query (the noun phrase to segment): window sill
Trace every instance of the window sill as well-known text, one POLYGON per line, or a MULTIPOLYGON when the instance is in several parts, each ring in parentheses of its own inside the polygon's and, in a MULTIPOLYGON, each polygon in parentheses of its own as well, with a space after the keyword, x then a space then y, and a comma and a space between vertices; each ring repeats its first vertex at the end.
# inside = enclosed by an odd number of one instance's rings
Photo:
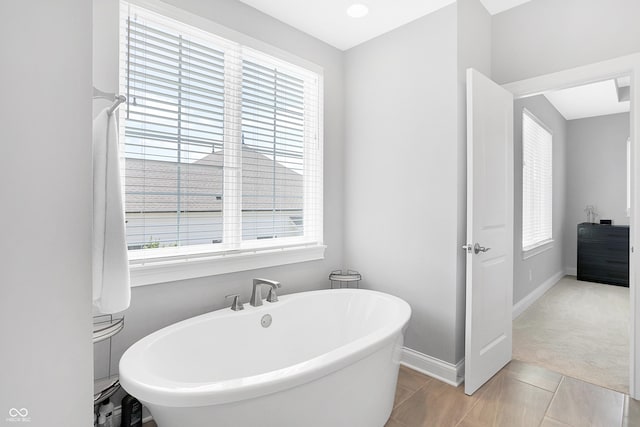
POLYGON ((522 251, 522 259, 525 260, 538 255, 549 250, 553 248, 553 244, 554 240, 549 240, 542 242, 536 246, 527 249, 522 251))
POLYGON ((155 260, 143 263, 138 261, 134 263, 130 262, 130 274, 132 287, 149 285, 175 281, 224 274, 269 267, 323 259, 326 246, 322 245, 304 246, 236 253, 218 254, 207 257, 185 259, 155 260))

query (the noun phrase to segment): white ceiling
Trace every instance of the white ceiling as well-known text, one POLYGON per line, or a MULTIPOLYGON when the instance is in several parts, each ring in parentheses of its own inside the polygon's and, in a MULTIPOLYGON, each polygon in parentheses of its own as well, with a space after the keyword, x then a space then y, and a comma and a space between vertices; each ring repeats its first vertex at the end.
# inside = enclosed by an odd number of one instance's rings
MULTIPOLYGON (((548 93, 544 95, 564 117, 567 120, 571 120, 613 114, 626 112, 630 112, 630 101, 619 102, 615 79, 605 81, 548 93)), ((619 80, 619 84, 622 84, 622 80, 619 80)))
MULTIPOLYGON (((323 41, 341 50, 346 50, 439 9, 454 2, 456 0, 240 0, 240 1, 323 41), (346 9, 353 3, 363 3, 369 8, 369 14, 362 18, 351 18, 346 15, 346 9)), ((495 14, 531 0, 480 0, 491 14, 495 14)))

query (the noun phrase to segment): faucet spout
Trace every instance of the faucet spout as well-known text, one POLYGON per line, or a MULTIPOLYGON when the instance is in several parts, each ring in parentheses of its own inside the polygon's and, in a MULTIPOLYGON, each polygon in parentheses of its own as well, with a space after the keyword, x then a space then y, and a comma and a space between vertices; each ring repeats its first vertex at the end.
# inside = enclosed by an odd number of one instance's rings
POLYGON ((255 278, 253 281, 253 288, 251 297, 250 301, 250 305, 257 307, 263 305, 261 290, 261 285, 266 285, 270 286, 269 298, 269 302, 277 302, 277 296, 275 292, 276 289, 281 287, 280 282, 275 281, 267 279, 255 278))

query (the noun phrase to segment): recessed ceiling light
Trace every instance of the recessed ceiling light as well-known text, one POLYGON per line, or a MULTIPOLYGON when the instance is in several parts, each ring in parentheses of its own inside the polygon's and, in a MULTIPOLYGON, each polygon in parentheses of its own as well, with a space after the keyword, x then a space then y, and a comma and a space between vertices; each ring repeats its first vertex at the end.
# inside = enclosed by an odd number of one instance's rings
POLYGON ((346 12, 348 16, 352 17, 353 18, 359 18, 363 17, 367 15, 369 11, 368 7, 364 4, 356 3, 348 7, 346 12))

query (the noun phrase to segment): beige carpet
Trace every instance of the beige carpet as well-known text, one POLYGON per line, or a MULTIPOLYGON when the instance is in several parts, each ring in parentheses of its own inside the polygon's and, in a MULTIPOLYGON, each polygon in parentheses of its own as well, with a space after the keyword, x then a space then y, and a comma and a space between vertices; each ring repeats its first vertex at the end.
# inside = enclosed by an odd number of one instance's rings
POLYGON ((551 370, 598 385, 628 394, 629 370, 629 288, 578 281, 572 276, 565 276, 513 322, 513 358, 519 360, 539 365, 551 370))

